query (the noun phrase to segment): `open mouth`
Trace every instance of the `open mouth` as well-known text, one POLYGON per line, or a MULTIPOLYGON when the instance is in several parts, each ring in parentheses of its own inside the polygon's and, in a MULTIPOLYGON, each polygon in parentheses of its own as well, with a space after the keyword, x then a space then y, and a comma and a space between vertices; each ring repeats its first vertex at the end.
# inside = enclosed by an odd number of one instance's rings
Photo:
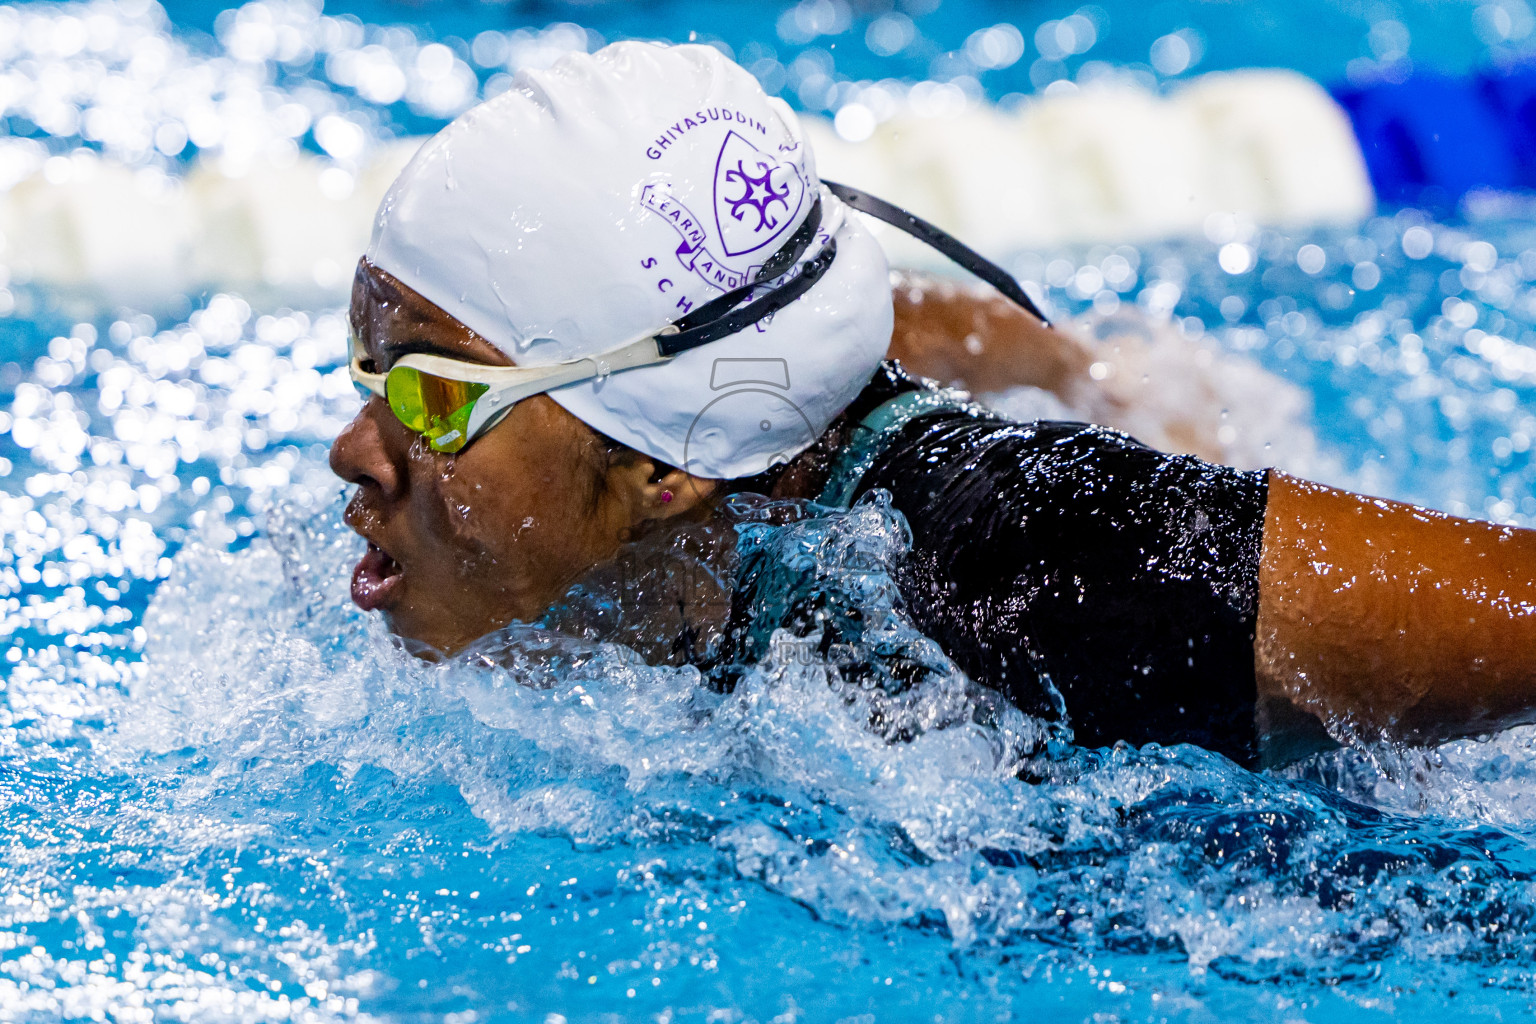
POLYGON ((366 552, 355 567, 351 583, 351 597, 355 604, 365 611, 372 611, 387 605, 402 580, 400 565, 377 545, 369 540, 366 552))

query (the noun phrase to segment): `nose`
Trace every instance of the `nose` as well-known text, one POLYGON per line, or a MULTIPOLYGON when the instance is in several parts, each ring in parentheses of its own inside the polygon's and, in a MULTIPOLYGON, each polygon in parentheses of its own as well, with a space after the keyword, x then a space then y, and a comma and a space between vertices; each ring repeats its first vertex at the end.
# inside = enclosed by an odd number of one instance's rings
POLYGON ((387 424, 381 423, 381 417, 392 417, 381 398, 372 397, 336 438, 331 447, 329 457, 330 466, 335 474, 350 483, 362 485, 374 484, 386 500, 398 497, 404 476, 400 462, 391 455, 387 424))

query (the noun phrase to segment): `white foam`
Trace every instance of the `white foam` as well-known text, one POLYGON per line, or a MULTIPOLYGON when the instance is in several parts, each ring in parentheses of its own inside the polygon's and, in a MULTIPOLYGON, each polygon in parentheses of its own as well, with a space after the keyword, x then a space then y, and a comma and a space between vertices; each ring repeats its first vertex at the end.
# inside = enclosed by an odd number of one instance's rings
MULTIPOLYGON (((867 140, 852 144, 839 137, 828 120, 806 117, 821 174, 862 186, 914 211, 999 258, 1026 249, 1090 242, 1135 242, 1200 232, 1211 213, 1241 214, 1259 224, 1295 226, 1353 222, 1370 215, 1376 205, 1363 160, 1345 114, 1317 83, 1289 71, 1256 69, 1205 75, 1166 97, 1117 81, 1036 98, 1010 115, 987 107, 945 117, 922 117, 907 110, 880 125, 867 140)), ((885 231, 880 235, 898 264, 933 265, 934 257, 885 231)))
POLYGON ((989 405, 1016 419, 1075 419, 1116 427, 1159 450, 1195 454, 1207 460, 1246 469, 1275 467, 1300 475, 1334 477, 1339 473, 1321 452, 1312 428, 1312 404, 1307 392, 1268 371, 1251 358, 1226 351, 1208 336, 1190 337, 1171 323, 1133 306, 1123 306, 1114 316, 1089 316, 1060 328, 1094 356, 1093 380, 1057 394, 1026 386, 986 397, 989 405))
MULTIPOLYGON (((823 118, 804 117, 821 172, 904 205, 999 259, 1022 251, 1093 241, 1135 242, 1199 232, 1212 213, 1236 214, 1258 224, 1309 225, 1360 220, 1375 207, 1368 180, 1346 116, 1314 82, 1283 71, 1246 71, 1204 76, 1167 98, 1124 84, 1103 84, 1037 99, 1013 113, 977 106, 938 118, 901 113, 858 144, 843 141, 823 118)), ((235 161, 225 154, 198 162, 183 180, 87 153, 44 161, 35 147, 9 146, 0 162, 0 180, 20 181, 0 198, 0 227, 9 243, 2 256, 20 275, 54 287, 153 306, 201 290, 231 289, 292 304, 344 301, 378 201, 421 140, 365 141, 354 160, 339 162, 273 145, 235 161)), ((937 255, 884 225, 873 225, 896 264, 939 266, 937 255)))
POLYGON ((1204 192, 1211 210, 1244 214, 1261 224, 1291 227, 1354 223, 1373 213, 1374 197, 1365 163, 1346 112, 1316 83, 1292 71, 1258 69, 1204 75, 1185 86, 1170 101, 1194 119, 1202 144, 1199 158, 1204 192))
POLYGON ((148 168, 134 169, 81 150, 69 158, 53 158, 0 198, 0 228, 7 242, 3 255, 15 276, 54 288, 152 308, 185 294, 211 290, 230 290, 291 305, 329 305, 346 299, 357 258, 366 246, 372 215, 389 182, 417 148, 419 139, 377 148, 371 160, 355 173, 320 157, 295 154, 284 160, 252 161, 230 174, 215 160, 199 163, 182 179, 148 168))

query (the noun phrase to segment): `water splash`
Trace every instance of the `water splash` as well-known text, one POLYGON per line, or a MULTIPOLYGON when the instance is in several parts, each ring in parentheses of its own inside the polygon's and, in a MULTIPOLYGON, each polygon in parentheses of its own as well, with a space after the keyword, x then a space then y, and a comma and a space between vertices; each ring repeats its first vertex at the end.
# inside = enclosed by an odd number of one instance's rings
MULTIPOLYGON (((357 406, 344 372, 345 324, 331 311, 261 310, 227 291, 146 315, 79 306, 8 268, 0 289, 0 629, 0 1019, 377 1020, 715 1019, 1002 1018, 1026 1006, 1048 1019, 1436 1020, 1463 1011, 1527 1016, 1532 1008, 1532 729, 1425 751, 1339 751, 1265 777, 1193 748, 1080 750, 977 692, 901 621, 880 569, 901 545, 900 524, 877 507, 765 521, 745 532, 784 587, 818 571, 882 625, 871 636, 925 665, 914 687, 862 672, 869 651, 821 649, 815 629, 772 633, 726 694, 696 671, 582 634, 571 620, 515 628, 444 664, 415 660, 346 601, 346 570, 358 543, 339 524, 323 446, 357 406)), ((1236 460, 1310 460, 1331 480, 1523 523, 1531 519, 1532 246, 1524 210, 1453 226, 1407 212, 1336 232, 1253 231, 1225 261, 1213 240, 1047 254, 1021 272, 1050 289, 1051 306, 1114 325, 1094 333, 1125 372, 1202 384, 1127 406, 1157 430, 1187 419, 1207 424, 1236 460), (1269 375, 1286 377, 1315 403, 1308 419, 1269 375)), ((48 28, 12 37, 39 133, 0 152, 8 182, 86 145, 130 165, 169 168, 193 148, 220 158, 255 148, 291 155, 299 109, 330 159, 353 162, 432 103, 468 101, 460 67, 417 36, 260 3, 219 28, 228 63, 207 62, 171 38, 154 7, 17 9, 48 28), (89 60, 115 72, 138 65, 149 77, 122 135, 90 140, 89 60), (348 56, 324 82, 285 63, 290 14, 348 56), (53 49, 98 13, 118 27, 110 42, 66 60, 53 49), (203 74, 184 107, 170 90, 181 72, 203 74), (384 112, 378 137, 347 118, 384 112)), ((584 31, 477 36, 475 63, 490 77, 593 42, 584 31)), ((748 62, 783 79, 781 57, 760 46, 748 62)), ((1098 416, 1088 401, 1038 406, 1054 415, 1098 416)), ((613 594, 597 588, 583 614, 600 615, 613 594)), ((636 621, 632 646, 660 627, 636 621)))
MULTIPOLYGON (((7 888, 43 897, 0 922, 29 951, 8 976, 61 983, 38 1009, 208 1004, 241 1018, 429 1014, 512 1003, 513 1013, 596 1014, 618 1000, 638 1013, 778 1006, 783 978, 747 968, 765 954, 796 976, 826 983, 818 999, 796 1003, 818 1020, 886 1003, 886 978, 994 1006, 1070 977, 1097 978, 1096 997, 1129 1009, 1163 1000, 1270 999, 1255 983, 1343 986, 1364 996, 1399 970, 1474 971, 1517 999, 1528 982, 1533 865, 1521 839, 1441 807, 1390 810, 1368 787, 1320 788, 1321 767, 1268 779, 1194 748, 1074 750, 1005 707, 982 713, 962 676, 936 672, 893 697, 850 680, 843 664, 784 632, 728 695, 703 686, 697 669, 648 665, 627 648, 519 625, 444 663, 419 661, 346 602, 346 568, 357 542, 339 523, 339 501, 321 513, 281 510, 248 546, 189 541, 146 613, 143 661, 122 693, 102 693, 97 726, 77 731, 69 768, 35 742, 3 791, 9 821, 36 820, 50 840, 8 864, 7 888), (873 727, 893 699, 927 724, 895 740, 873 727), (846 975, 848 949, 860 950, 863 980, 846 975)), ((899 631, 880 566, 901 549, 901 524, 876 503, 846 513, 776 516, 749 507, 742 530, 787 580, 809 567, 850 584, 869 617, 899 631)))

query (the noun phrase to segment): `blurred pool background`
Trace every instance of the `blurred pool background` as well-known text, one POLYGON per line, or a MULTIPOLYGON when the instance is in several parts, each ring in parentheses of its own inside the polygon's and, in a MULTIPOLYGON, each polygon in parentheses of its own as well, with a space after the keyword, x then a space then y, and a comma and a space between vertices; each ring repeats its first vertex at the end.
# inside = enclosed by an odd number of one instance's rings
MULTIPOLYGON (((345 372, 344 292, 376 198, 417 140, 525 67, 630 36, 720 44, 812 120, 824 164, 974 238, 1095 346, 1128 426, 1157 440, 1194 428, 1219 455, 1500 521, 1536 524, 1530 448, 1536 436, 1536 240, 1518 104, 1536 21, 1525 1, 1393 3, 675 2, 165 5, 131 1, 0 6, 0 632, 0 1020, 1212 1020, 1441 1020, 1446 1014, 1527 1017, 1533 1006, 1533 734, 1527 729, 1423 753, 1373 747, 1258 776, 1197 750, 1051 751, 1029 785, 1010 776, 1028 723, 953 726, 893 748, 868 736, 828 665, 768 665, 730 700, 701 692, 688 673, 643 668, 614 651, 519 634, 509 668, 416 665, 346 602, 347 566, 355 553, 324 452, 358 404, 345 372)), ((883 552, 893 525, 869 510, 827 527, 883 552)), ((1084 413, 1023 388, 992 399, 1019 412, 1084 413)))

